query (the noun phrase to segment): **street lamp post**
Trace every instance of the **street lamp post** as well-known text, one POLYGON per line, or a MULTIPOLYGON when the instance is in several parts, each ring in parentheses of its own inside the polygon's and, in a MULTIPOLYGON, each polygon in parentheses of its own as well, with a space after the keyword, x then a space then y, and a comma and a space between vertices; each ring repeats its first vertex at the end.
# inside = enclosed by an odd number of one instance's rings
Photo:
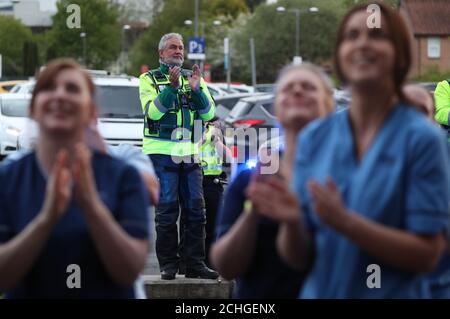
POLYGON ((195 16, 194 31, 195 37, 198 37, 198 23, 199 7, 199 0, 195 0, 195 16))
MULTIPOLYGON (((296 31, 295 36, 295 57, 299 57, 300 55, 299 49, 300 45, 300 17, 302 13, 305 13, 309 12, 314 13, 319 11, 320 10, 316 7, 311 7, 305 11, 297 8, 287 10, 294 13, 296 18, 296 23, 295 27, 296 31)), ((279 6, 276 10, 281 13, 285 12, 287 11, 285 7, 279 6)))
POLYGON ((126 24, 122 26, 122 42, 121 63, 120 67, 122 72, 124 72, 127 60, 128 47, 127 46, 127 36, 126 32, 130 29, 130 25, 126 24))
POLYGON ((86 38, 87 34, 86 32, 82 32, 81 34, 80 32, 80 37, 82 38, 83 52, 83 63, 85 67, 87 67, 86 62, 86 38))

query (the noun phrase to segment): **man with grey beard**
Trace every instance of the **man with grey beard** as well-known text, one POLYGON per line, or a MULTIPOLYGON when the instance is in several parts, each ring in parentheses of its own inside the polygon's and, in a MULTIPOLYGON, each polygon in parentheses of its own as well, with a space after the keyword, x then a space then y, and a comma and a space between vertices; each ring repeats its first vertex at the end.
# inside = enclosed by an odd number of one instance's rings
POLYGON ((211 120, 215 113, 215 105, 197 65, 193 66, 192 71, 181 68, 184 61, 184 48, 182 36, 174 32, 162 36, 159 46, 160 65, 158 69, 152 70, 140 76, 140 96, 144 117, 144 129, 143 152, 149 155, 153 163, 160 182, 161 191, 155 221, 157 235, 156 250, 161 272, 161 278, 167 280, 174 279, 179 267, 177 220, 179 216, 180 203, 185 214, 184 248, 186 267, 185 273, 187 278, 217 279, 218 273, 205 266, 205 208, 202 185, 202 170, 198 160, 198 144, 196 138, 200 139, 202 134, 194 134, 194 122, 211 120))

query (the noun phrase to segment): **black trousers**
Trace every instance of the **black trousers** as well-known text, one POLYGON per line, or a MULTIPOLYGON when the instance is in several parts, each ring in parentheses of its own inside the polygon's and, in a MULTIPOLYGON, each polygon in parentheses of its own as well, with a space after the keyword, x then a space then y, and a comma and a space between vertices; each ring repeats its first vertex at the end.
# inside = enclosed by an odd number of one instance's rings
MULTIPOLYGON (((215 227, 217 215, 220 208, 221 208, 224 189, 222 183, 215 183, 214 181, 219 179, 219 175, 203 175, 203 191, 205 204, 206 216, 206 221, 205 230, 206 234, 205 243, 205 261, 208 267, 212 267, 209 258, 210 249, 215 238, 215 227)), ((182 211, 180 219, 180 237, 179 254, 181 257, 181 263, 183 263, 184 257, 184 238, 185 216, 182 211)))
POLYGON ((183 238, 185 241, 184 253, 186 264, 189 269, 200 269, 204 267, 205 263, 205 213, 202 186, 203 173, 201 168, 198 163, 174 163, 170 155, 151 154, 150 156, 154 166, 160 182, 161 188, 160 200, 156 208, 155 226, 157 235, 156 240, 156 252, 161 271, 177 272, 179 265, 180 257, 178 253, 179 239, 176 225, 179 215, 180 202, 185 219, 183 238))
POLYGON ((210 266, 209 257, 210 249, 215 239, 215 228, 217 215, 220 208, 221 208, 224 189, 222 183, 214 183, 214 179, 218 180, 219 176, 211 176, 205 175, 203 181, 204 197, 205 201, 206 217, 206 224, 205 229, 206 233, 205 246, 205 253, 207 265, 210 266))

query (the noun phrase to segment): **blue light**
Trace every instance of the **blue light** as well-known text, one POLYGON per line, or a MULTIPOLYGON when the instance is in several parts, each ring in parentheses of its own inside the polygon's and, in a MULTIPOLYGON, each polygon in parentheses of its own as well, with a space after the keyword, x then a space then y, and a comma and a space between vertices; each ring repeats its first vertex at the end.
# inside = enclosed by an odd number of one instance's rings
POLYGON ((246 167, 249 169, 255 168, 257 165, 257 160, 255 159, 249 159, 246 163, 246 167))

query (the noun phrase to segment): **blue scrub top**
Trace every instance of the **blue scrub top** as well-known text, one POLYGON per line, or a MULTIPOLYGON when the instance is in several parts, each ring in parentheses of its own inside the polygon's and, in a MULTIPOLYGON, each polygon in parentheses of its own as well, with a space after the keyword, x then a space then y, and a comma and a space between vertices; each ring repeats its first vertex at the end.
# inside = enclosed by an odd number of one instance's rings
MULTIPOLYGON (((238 299, 275 299, 296 298, 305 274, 292 269, 287 265, 284 262, 278 254, 276 246, 276 240, 278 232, 278 223, 270 219, 261 216, 259 220, 256 241, 253 253, 253 257, 247 271, 236 279, 236 284, 233 294, 233 298, 238 299)), ((245 191, 249 184, 253 170, 247 170, 242 171, 232 182, 228 187, 224 199, 225 205, 222 206, 217 217, 216 226, 217 240, 227 233, 241 216, 246 198, 245 191)))
MULTIPOLYGON (((92 237, 84 215, 72 194, 67 210, 52 230, 40 254, 28 272, 15 288, 7 292, 8 298, 121 298, 134 298, 133 287, 116 284, 109 275, 102 261, 92 237), (67 280, 71 273, 67 267, 73 263, 80 267, 81 288, 68 288, 67 280)), ((149 238, 148 193, 137 171, 132 167, 110 156, 94 152, 92 158, 92 167, 96 185, 100 197, 122 229, 134 238, 145 239, 149 238)), ((4 243, 16 236, 32 221, 41 210, 45 196, 47 179, 38 165, 35 152, 32 152, 9 164, 0 166, 0 243, 4 243)))
POLYGON ((434 235, 446 230, 449 218, 448 214, 450 181, 448 169, 449 163, 446 141, 441 132, 422 115, 409 106, 400 104, 396 106, 388 116, 373 142, 360 162, 356 156, 354 139, 350 124, 348 109, 313 123, 304 129, 299 138, 295 166, 293 186, 300 199, 307 227, 311 229, 314 237, 316 254, 313 268, 308 276, 300 294, 301 298, 427 298, 429 294, 425 284, 424 275, 412 273, 388 265, 368 254, 345 237, 321 222, 314 211, 312 199, 307 188, 307 183, 312 177, 323 184, 328 175, 333 178, 341 194, 345 205, 348 209, 380 224, 418 234, 434 235), (369 289, 367 285, 367 279, 372 272, 367 272, 367 267, 372 264, 378 264, 381 269, 381 287, 369 289))

